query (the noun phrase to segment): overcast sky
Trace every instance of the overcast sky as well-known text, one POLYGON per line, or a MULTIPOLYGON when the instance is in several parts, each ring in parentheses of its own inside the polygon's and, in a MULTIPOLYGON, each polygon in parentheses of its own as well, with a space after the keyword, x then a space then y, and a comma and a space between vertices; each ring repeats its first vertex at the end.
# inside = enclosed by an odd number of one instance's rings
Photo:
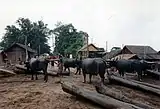
MULTIPOLYGON (((57 21, 61 21, 65 23, 71 23, 79 30, 84 31, 88 33, 90 38, 90 42, 93 42, 97 46, 106 48, 106 41, 108 41, 108 51, 114 46, 118 46, 122 47, 122 44, 126 45, 127 44, 148 45, 152 46, 156 50, 160 50, 160 0, 0 0, 0 34, 1 38, 4 33, 4 29, 7 25, 14 24, 19 17, 23 17, 28 18, 34 21, 41 20, 48 24, 51 29, 53 28, 57 21)), ((49 40, 50 46, 52 40, 49 40)))

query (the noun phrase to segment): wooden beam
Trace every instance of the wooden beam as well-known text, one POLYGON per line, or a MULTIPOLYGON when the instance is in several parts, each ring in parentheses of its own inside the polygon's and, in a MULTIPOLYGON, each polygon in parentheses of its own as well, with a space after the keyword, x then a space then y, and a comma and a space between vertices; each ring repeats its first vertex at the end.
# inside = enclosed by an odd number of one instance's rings
POLYGON ((125 86, 130 87, 135 89, 135 88, 139 90, 151 93, 156 95, 160 97, 160 90, 155 88, 144 85, 131 81, 124 79, 116 76, 110 75, 112 76, 108 76, 110 82, 113 83, 125 86))
POLYGON ((135 100, 131 99, 124 95, 122 95, 122 94, 115 91, 103 85, 96 85, 95 87, 97 92, 101 94, 103 94, 118 100, 128 103, 132 104, 145 109, 154 109, 154 108, 148 105, 135 100))
POLYGON ((107 109, 143 109, 139 107, 128 103, 125 103, 115 99, 108 96, 107 96, 97 93, 96 92, 87 90, 82 87, 80 87, 71 83, 67 82, 62 82, 61 84, 63 91, 64 91, 68 93, 77 96, 75 97, 79 97, 84 98, 93 102, 94 103, 98 104, 107 109))

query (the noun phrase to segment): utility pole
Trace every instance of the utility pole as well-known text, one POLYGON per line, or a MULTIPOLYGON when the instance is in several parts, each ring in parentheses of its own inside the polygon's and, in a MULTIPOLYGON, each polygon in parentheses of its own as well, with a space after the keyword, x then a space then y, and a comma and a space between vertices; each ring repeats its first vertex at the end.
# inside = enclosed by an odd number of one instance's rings
POLYGON ((25 41, 26 53, 26 63, 28 60, 28 56, 27 43, 27 36, 25 34, 25 41))
POLYGON ((106 40, 106 53, 108 50, 108 42, 106 40))
POLYGON ((85 33, 87 40, 87 57, 89 57, 89 52, 88 41, 88 37, 89 37, 87 33, 85 33))

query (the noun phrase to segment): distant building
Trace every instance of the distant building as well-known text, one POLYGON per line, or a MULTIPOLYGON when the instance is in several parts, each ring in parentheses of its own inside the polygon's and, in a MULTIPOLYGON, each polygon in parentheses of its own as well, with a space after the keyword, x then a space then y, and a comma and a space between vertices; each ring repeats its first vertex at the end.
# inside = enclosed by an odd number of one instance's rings
POLYGON ((153 48, 149 46, 145 46, 133 45, 126 45, 122 50, 121 54, 136 54, 139 59, 142 59, 150 61, 160 61, 160 56, 157 51, 153 49, 153 48))
MULTIPOLYGON (((95 44, 90 44, 88 45, 89 53, 89 57, 92 57, 90 58, 95 57, 102 57, 102 53, 105 51, 104 48, 99 48, 94 45, 95 44)), ((82 58, 86 58, 87 56, 87 45, 85 45, 80 49, 78 50, 78 54, 82 56, 82 58)))
MULTIPOLYGON (((25 45, 18 43, 14 43, 13 45, 3 51, 7 54, 8 58, 9 61, 10 59, 11 63, 17 63, 17 61, 20 57, 21 61, 25 61, 26 57, 26 49, 25 45)), ((27 49, 29 57, 33 57, 37 52, 29 47, 27 47, 27 49)))
POLYGON ((160 54, 158 54, 158 52, 151 47, 150 46, 146 46, 132 45, 126 45, 122 48, 124 49, 116 49, 109 51, 111 52, 106 53, 106 54, 103 58, 107 60, 108 59, 114 60, 114 59, 118 60, 123 59, 143 59, 149 61, 160 61, 160 54))

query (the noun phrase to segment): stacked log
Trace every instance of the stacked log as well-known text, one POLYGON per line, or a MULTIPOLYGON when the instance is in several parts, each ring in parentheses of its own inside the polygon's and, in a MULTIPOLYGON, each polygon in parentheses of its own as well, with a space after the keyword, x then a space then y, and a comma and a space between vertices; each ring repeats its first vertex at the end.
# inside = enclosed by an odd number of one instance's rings
POLYGON ((123 102, 110 97, 105 95, 100 94, 96 92, 91 91, 84 89, 82 88, 84 87, 80 87, 68 82, 63 82, 61 83, 63 91, 67 92, 68 93, 76 96, 77 97, 85 98, 86 99, 91 101, 104 107, 104 108, 111 109, 143 109, 139 107, 132 104, 126 103, 123 102))
POLYGON ((131 81, 124 79, 116 76, 110 75, 112 76, 108 76, 110 82, 113 83, 125 86, 132 88, 141 90, 147 92, 154 94, 158 96, 160 96, 160 90, 156 88, 148 86, 141 84, 131 81))
MULTIPOLYGON (((26 71, 28 69, 22 65, 16 65, 16 68, 21 70, 26 71)), ((58 73, 56 72, 48 72, 48 75, 53 76, 58 76, 58 73)), ((71 75, 70 74, 69 72, 63 72, 62 75, 67 76, 71 75)), ((40 71, 37 71, 37 73, 42 74, 44 74, 40 71)))
POLYGON ((14 76, 15 74, 17 74, 12 71, 4 69, 0 69, 0 74, 1 76, 0 77, 3 77, 14 76))
POLYGON ((114 91, 107 87, 103 85, 96 85, 95 87, 97 92, 101 94, 104 94, 105 95, 113 98, 124 102, 132 104, 145 109, 154 109, 154 108, 146 104, 133 100, 119 93, 114 91))

